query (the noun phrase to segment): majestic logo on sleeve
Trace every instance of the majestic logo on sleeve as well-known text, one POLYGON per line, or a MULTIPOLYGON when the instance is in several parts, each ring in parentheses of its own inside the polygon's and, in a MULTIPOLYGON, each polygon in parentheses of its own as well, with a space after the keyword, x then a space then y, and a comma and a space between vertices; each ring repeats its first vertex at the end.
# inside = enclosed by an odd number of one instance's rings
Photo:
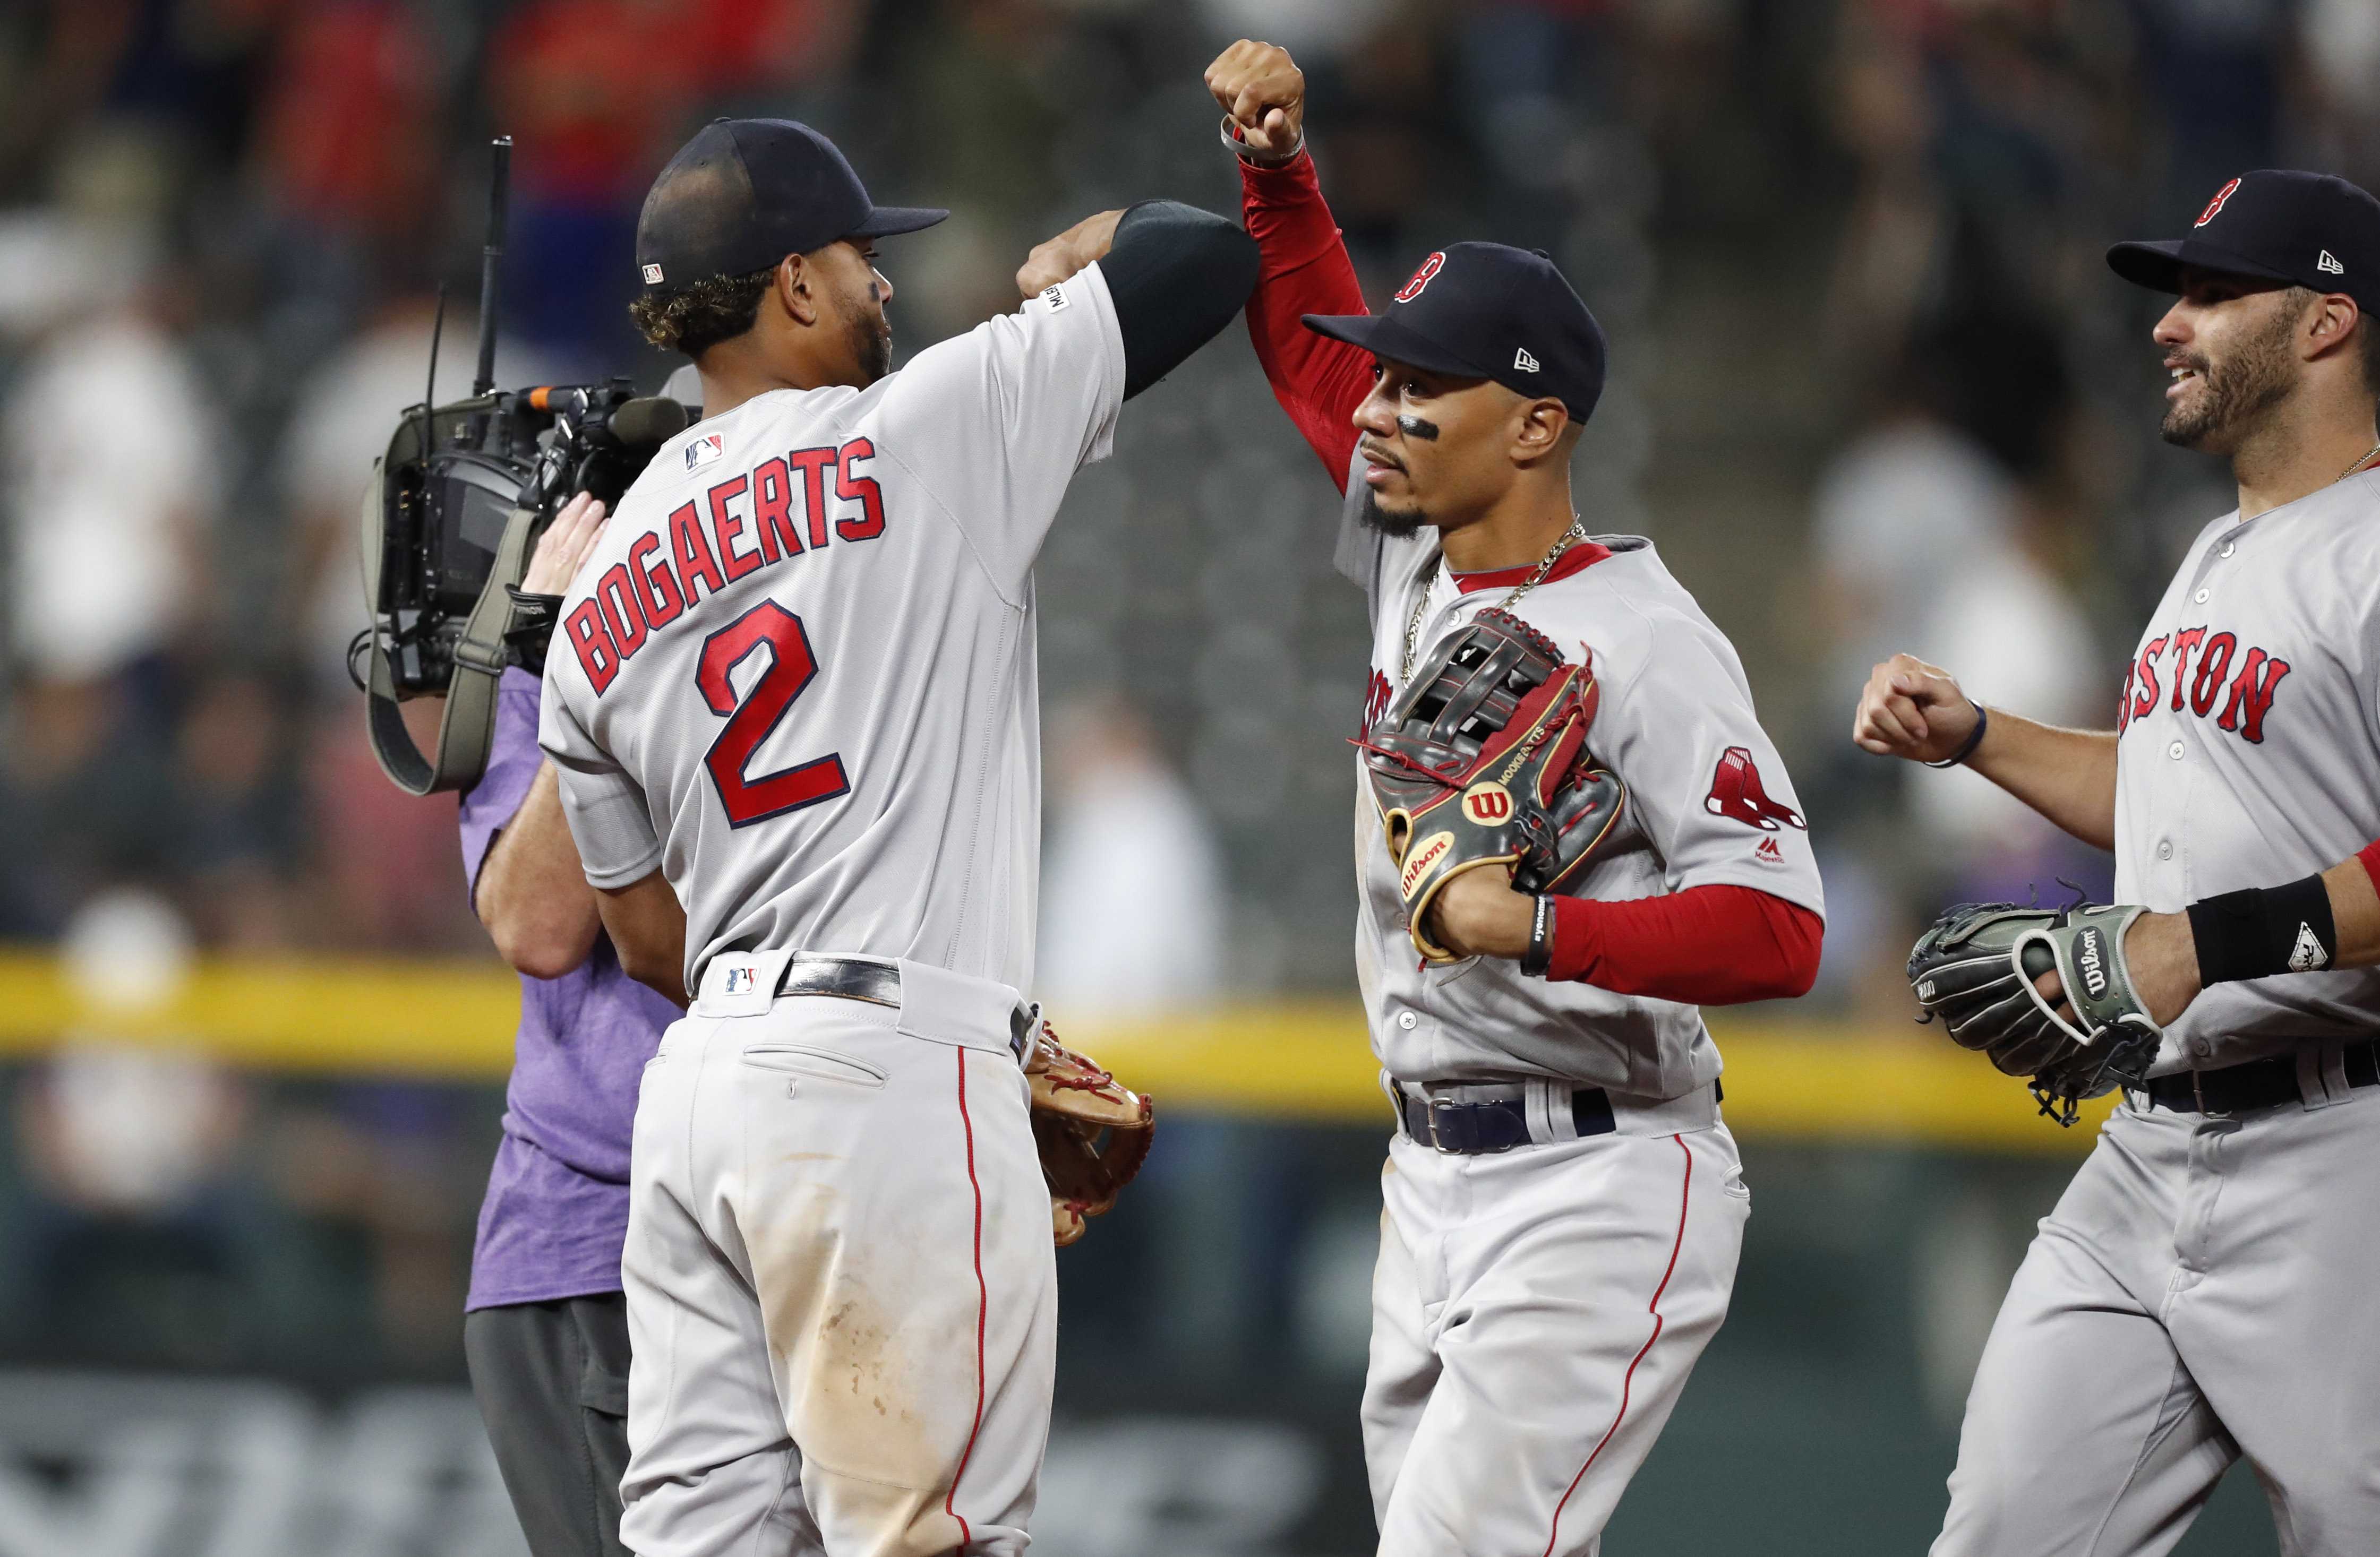
POLYGON ((1439 251, 1430 253, 1405 284, 1393 296, 1396 302, 1409 302, 1419 296, 1428 284, 1441 271, 1445 259, 1444 252, 1439 251))
POLYGON ((1775 801, 1767 793, 1749 748, 1730 745, 1717 764, 1712 787, 1704 803, 1706 812, 1768 832, 1778 832, 1781 825, 1806 831, 1806 822, 1800 813, 1775 801))
POLYGON ((2254 745, 2265 740, 2265 722, 2291 663, 2259 646, 2241 647, 2237 634, 2201 625, 2162 634, 2145 643, 2126 675, 2118 718, 2119 735, 2133 722, 2155 712, 2162 700, 2172 714, 2189 713, 2254 745))
POLYGON ((2230 197, 2240 187, 2241 180, 2236 176, 2224 186, 2215 196, 2193 223, 2193 229, 2203 227, 2221 211, 2230 197))

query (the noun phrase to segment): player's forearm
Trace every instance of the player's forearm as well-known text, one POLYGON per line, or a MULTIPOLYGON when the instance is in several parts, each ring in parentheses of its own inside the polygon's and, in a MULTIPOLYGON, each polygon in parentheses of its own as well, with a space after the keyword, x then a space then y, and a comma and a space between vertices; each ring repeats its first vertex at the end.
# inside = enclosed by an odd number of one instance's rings
POLYGON ((1649 899, 1607 901, 1561 897, 1553 899, 1552 954, 1546 976, 1551 982, 1579 982, 1627 996, 1700 1005, 1727 1005, 1806 995, 1818 973, 1824 922, 1809 909, 1751 887, 1714 885, 1649 899))
POLYGON ((2118 737, 2112 732, 2079 730, 2049 726, 1992 707, 1984 737, 1964 763, 2072 836, 2103 850, 2114 849, 2118 737))
POLYGON ((623 888, 597 889, 596 896, 602 924, 612 939, 625 972, 682 1008, 690 1004, 684 982, 686 916, 674 890, 662 872, 656 871, 623 888))
POLYGON ((583 964, 590 954, 600 922, 594 890, 588 884, 560 803, 557 776, 550 761, 542 764, 518 813, 499 837, 480 870, 474 894, 474 907, 503 958, 518 972, 538 978, 556 978, 583 964))
POLYGON ((1351 259, 1317 181, 1310 155, 1304 151, 1279 167, 1262 167, 1241 159, 1244 220, 1260 255, 1259 275, 1246 311, 1252 343, 1276 399, 1343 489, 1356 437, 1351 416, 1370 388, 1370 356, 1357 348, 1305 330, 1301 320, 1304 314, 1360 314, 1367 311, 1351 259))
POLYGON ((1125 362, 1124 397, 1128 400, 1166 375, 1223 330, 1246 301, 1256 278, 1257 256, 1246 235, 1221 216, 1174 201, 1150 199, 1129 208, 1117 222, 1110 247, 1099 261, 1117 316, 1125 362))

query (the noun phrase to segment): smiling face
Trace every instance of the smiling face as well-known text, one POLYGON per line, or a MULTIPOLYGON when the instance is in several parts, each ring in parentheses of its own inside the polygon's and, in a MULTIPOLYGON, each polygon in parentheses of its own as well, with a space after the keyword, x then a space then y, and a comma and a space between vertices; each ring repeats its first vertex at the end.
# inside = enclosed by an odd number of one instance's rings
POLYGON ((1364 523, 1390 536, 1403 537, 1427 525, 1445 530, 1462 527, 1488 511, 1510 491, 1524 467, 1514 456, 1544 443, 1543 435, 1529 439, 1523 424, 1550 416, 1560 419, 1553 435, 1561 439, 1568 421, 1558 401, 1532 401, 1492 380, 1448 376, 1383 358, 1375 359, 1373 389, 1354 412, 1366 490, 1364 523))
POLYGON ((2160 434, 2169 443, 2213 454, 2230 455, 2269 413, 2297 392, 2306 365, 2295 344, 2306 306, 2316 295, 2301 288, 2187 267, 2183 272, 2181 296, 2157 325, 2153 338, 2167 349, 2164 362, 2170 378, 2160 434))

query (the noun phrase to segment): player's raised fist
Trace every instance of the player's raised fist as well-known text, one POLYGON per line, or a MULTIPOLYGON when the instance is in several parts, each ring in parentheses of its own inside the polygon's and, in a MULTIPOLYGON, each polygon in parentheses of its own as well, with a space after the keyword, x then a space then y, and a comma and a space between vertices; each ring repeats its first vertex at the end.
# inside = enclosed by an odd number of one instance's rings
POLYGON ((1978 709, 1946 670, 1902 653, 1876 666, 1859 699, 1852 732, 1853 742, 1872 754, 1927 762, 1943 761, 1960 751, 1975 728, 1978 709))
POLYGON ((1305 80, 1287 50, 1268 42, 1243 40, 1226 48, 1208 68, 1204 79, 1213 96, 1240 129, 1250 160, 1262 163, 1276 163, 1292 158, 1302 146, 1305 80))

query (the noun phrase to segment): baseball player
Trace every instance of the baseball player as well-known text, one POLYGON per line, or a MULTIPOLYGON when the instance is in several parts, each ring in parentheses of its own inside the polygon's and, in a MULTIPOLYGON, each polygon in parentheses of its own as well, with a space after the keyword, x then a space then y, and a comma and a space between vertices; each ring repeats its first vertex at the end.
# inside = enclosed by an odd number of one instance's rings
POLYGON ((793 1551, 838 1556, 1022 1551, 1050 1419, 1055 1324, 1052 1199, 1028 1117, 1029 985, 1040 804, 1032 563, 1075 470, 1108 453, 1121 405, 1229 323, 1254 280, 1254 246, 1228 221, 1162 200, 1096 216, 1038 248, 1019 277, 1027 303, 890 371, 889 284, 874 266, 875 240, 941 221, 942 211, 878 207, 829 140, 788 121, 719 120, 699 132, 659 175, 639 218, 640 325, 698 367, 707 417, 658 450, 563 602, 540 734, 603 922, 631 973, 692 1004, 645 1072, 636 1119, 625 1278, 632 1349, 623 1539, 642 1557, 793 1551))
POLYGON ((1854 739, 1869 752, 1978 770, 2076 836, 2117 853, 2116 898, 2036 981, 2045 1005, 2068 1017, 2132 995, 2097 1044, 2145 1035, 2139 1072, 2013 1278, 1971 1393, 1937 1557, 2116 1557, 2171 1551, 2227 1467, 2245 1454, 2268 1494, 2285 1552, 2336 1557, 2380 1551, 2380 1344, 2363 1314, 2380 1275, 2379 976, 2380 923, 2380 480, 2374 414, 2380 398, 2380 336, 2362 310, 2380 307, 2380 202, 2341 179, 2297 171, 2257 171, 2227 183, 2180 241, 2118 244, 2107 257, 2119 275, 2177 297, 2153 332, 2171 377, 2162 430, 2168 441, 2229 459, 2240 505, 2202 530, 2143 634, 2110 732, 2051 729, 1969 701, 1949 673, 1902 656, 1877 667, 1855 714, 1854 739))
MULTIPOLYGON (((459 808, 464 857, 474 906, 502 954, 522 975, 522 1013, 501 1140, 479 1221, 463 1334, 472 1383, 499 1466, 534 1557, 618 1557, 621 1476, 625 1466, 628 1334, 619 1267, 628 1221, 630 1136, 638 1077, 678 1008, 626 975, 599 923, 596 895, 586 881, 561 808, 554 769, 537 747, 541 669, 533 651, 501 682, 486 772, 459 808)), ((603 505, 583 495, 565 508, 537 545, 521 588, 530 594, 559 596, 603 532, 603 505)))
MULTIPOLYGON (((1750 1201, 1718 1107, 1720 1059, 1695 1007, 1801 994, 1815 976, 1822 931, 1820 886, 1798 802, 1753 706, 1736 654, 1641 537, 1587 535, 1571 502, 1568 464, 1603 383, 1604 338, 1581 299, 1545 256, 1492 244, 1458 243, 1427 256, 1381 314, 1369 315, 1302 142, 1303 77, 1280 47, 1240 42, 1206 76, 1240 160, 1246 224, 1263 257, 1249 326, 1275 394, 1342 490, 1337 563, 1367 595, 1374 635, 1355 828, 1358 972, 1376 1054, 1400 1124, 1388 1157, 1362 1430, 1383 1557, 1590 1551, 1726 1311, 1750 1201), (1483 646, 1496 666, 1528 660, 1573 697, 1568 717, 1599 766, 1572 796, 1597 838, 1560 892, 1523 893, 1495 861, 1450 877, 1431 875, 1459 827, 1393 845, 1378 786, 1416 773, 1378 754, 1415 749, 1402 723, 1483 646), (1408 913, 1408 883, 1441 880, 1419 914, 1408 913)), ((1521 797, 1518 780, 1465 789, 1463 813, 1500 817, 1521 797)))

